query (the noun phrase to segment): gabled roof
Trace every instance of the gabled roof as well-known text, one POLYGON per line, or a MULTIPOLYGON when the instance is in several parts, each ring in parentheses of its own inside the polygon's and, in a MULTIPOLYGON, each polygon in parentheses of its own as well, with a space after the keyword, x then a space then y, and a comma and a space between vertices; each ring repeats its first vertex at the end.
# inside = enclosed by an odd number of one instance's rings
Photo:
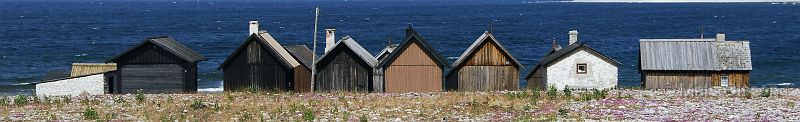
POLYGON ((260 32, 257 34, 252 34, 243 42, 240 45, 217 69, 221 69, 229 64, 232 59, 239 53, 243 50, 247 48, 247 46, 251 41, 255 41, 263 48, 278 58, 281 63, 285 68, 290 69, 300 65, 300 63, 282 46, 267 32, 260 32))
POLYGON ((305 66, 308 68, 312 67, 313 53, 307 46, 303 45, 293 45, 291 46, 284 46, 284 47, 295 59, 299 61, 305 66))
POLYGON ((383 67, 385 67, 395 60, 400 56, 400 53, 395 53, 398 52, 403 52, 410 47, 410 45, 414 43, 412 42, 417 42, 418 45, 423 49, 425 53, 427 53, 430 58, 434 60, 434 62, 443 67, 448 67, 447 63, 438 52, 438 51, 429 44, 424 40, 421 35, 412 28, 408 28, 406 31, 407 35, 406 39, 400 44, 383 60, 382 60, 378 66, 383 67))
POLYGON ((377 65, 378 61, 367 51, 354 40, 349 36, 345 36, 338 42, 331 48, 333 48, 330 52, 323 55, 316 61, 316 65, 317 64, 326 59, 329 53, 341 46, 342 46, 346 47, 343 49, 348 49, 353 51, 360 58, 364 61, 370 66, 374 68, 377 65))
POLYGON ((158 46, 179 57, 189 62, 194 62, 203 61, 207 60, 207 58, 194 51, 187 47, 186 47, 173 39, 167 36, 163 36, 159 37, 151 37, 146 39, 138 45, 128 49, 128 50, 114 57, 107 61, 108 62, 114 62, 120 57, 125 55, 147 43, 151 43, 158 46))
POLYGON ((490 40, 496 44, 498 45, 498 46, 504 54, 508 55, 515 65, 521 68, 523 68, 523 66, 499 41, 494 37, 492 33, 485 31, 471 46, 467 48, 467 50, 450 66, 453 67, 453 70, 457 69, 457 67, 461 66, 467 59, 470 56, 476 51, 478 51, 479 46, 480 46, 487 41, 485 40, 490 40))
POLYGON ((378 54, 374 57, 379 60, 383 57, 385 58, 387 56, 393 52, 399 45, 400 44, 392 44, 394 45, 390 45, 381 50, 378 54))
POLYGON ((751 58, 749 46, 749 42, 745 41, 717 41, 714 39, 640 39, 640 70, 670 70, 683 71, 687 70, 696 71, 709 71, 732 70, 752 70, 751 58))
POLYGON ((576 42, 573 44, 571 44, 565 48, 561 49, 553 49, 554 51, 542 58, 538 64, 534 65, 534 67, 525 77, 526 79, 532 76, 532 75, 537 69, 548 65, 554 62, 564 58, 568 57, 571 52, 577 51, 580 49, 585 49, 590 53, 596 54, 598 56, 602 59, 603 59, 617 66, 621 65, 621 63, 591 48, 587 45, 584 43, 580 42, 576 42))

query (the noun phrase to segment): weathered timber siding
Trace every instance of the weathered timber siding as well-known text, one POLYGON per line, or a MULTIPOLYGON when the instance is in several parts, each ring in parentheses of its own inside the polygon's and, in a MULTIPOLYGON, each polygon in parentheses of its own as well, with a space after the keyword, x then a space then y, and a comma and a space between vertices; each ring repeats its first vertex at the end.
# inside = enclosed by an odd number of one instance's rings
POLYGON ((288 80, 292 77, 288 77, 291 72, 280 64, 279 60, 275 55, 255 41, 250 41, 246 48, 235 55, 236 57, 223 69, 225 76, 224 87, 226 91, 241 91, 250 89, 262 91, 265 90, 290 90, 288 80))
POLYGON ((519 85, 517 81, 519 81, 519 73, 516 67, 512 66, 465 66, 457 72, 459 74, 453 75, 459 79, 457 89, 461 91, 486 91, 509 90, 517 90, 519 85))
POLYGON ((543 90, 547 88, 546 84, 545 79, 546 78, 544 74, 546 74, 545 68, 540 68, 533 72, 535 73, 529 78, 525 80, 529 81, 527 83, 527 88, 530 90, 543 90))
POLYGON ((310 92, 312 91, 311 86, 312 79, 311 78, 311 74, 312 76, 310 69, 305 67, 306 66, 298 66, 293 69, 294 78, 293 79, 294 83, 293 84, 293 90, 295 92, 310 92))
POLYGON ((120 88, 120 93, 136 93, 136 91, 140 89, 147 93, 183 93, 185 85, 184 78, 185 78, 184 71, 183 67, 176 64, 140 64, 138 65, 122 65, 119 70, 121 74, 120 81, 121 81, 120 88))
POLYGON ((721 78, 722 74, 728 74, 729 78, 728 81, 728 87, 744 88, 748 88, 749 86, 749 71, 721 71, 713 74, 713 86, 721 86, 721 78))
POLYGON ((116 73, 119 78, 117 85, 113 91, 119 91, 113 93, 136 93, 137 90, 141 89, 147 93, 192 93, 196 92, 196 73, 196 64, 192 62, 188 62, 162 48, 151 43, 146 43, 141 46, 132 50, 126 54, 119 57, 116 62, 118 69, 116 73))
MULTIPOLYGON (((327 92, 332 91, 344 91, 367 92, 371 92, 372 90, 373 73, 374 69, 365 62, 356 54, 350 50, 344 49, 333 49, 325 56, 330 56, 318 63, 317 76, 315 82, 315 91, 327 92)), ((347 48, 343 46, 340 48, 347 48)))
POLYGON ((386 92, 428 92, 441 91, 443 83, 442 70, 426 52, 415 41, 401 52, 393 52, 400 54, 388 67, 385 72, 385 86, 386 92))
POLYGON ((456 74, 451 74, 450 78, 457 78, 454 81, 459 91, 481 91, 504 90, 519 90, 519 67, 516 66, 508 55, 503 53, 503 51, 499 48, 497 44, 492 41, 485 41, 485 43, 481 45, 479 49, 469 56, 465 65, 457 69, 456 74))
POLYGON ((642 79, 646 88, 651 89, 683 89, 706 88, 712 88, 712 80, 713 72, 705 72, 683 71, 644 71, 642 79))

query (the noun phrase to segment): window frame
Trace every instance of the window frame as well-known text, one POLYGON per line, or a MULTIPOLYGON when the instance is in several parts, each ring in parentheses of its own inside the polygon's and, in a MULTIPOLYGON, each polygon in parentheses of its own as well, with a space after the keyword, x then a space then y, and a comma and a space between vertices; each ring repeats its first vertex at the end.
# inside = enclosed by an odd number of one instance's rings
POLYGON ((588 64, 584 63, 580 63, 576 64, 576 74, 588 74, 588 64), (585 67, 584 68, 583 71, 581 71, 581 66, 585 67))

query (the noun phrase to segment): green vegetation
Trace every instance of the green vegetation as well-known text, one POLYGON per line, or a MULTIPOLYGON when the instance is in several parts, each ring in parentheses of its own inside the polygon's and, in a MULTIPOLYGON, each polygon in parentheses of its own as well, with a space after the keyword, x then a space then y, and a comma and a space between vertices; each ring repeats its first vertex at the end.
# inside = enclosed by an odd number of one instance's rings
POLYGON ((208 107, 201 102, 202 101, 196 100, 189 106, 195 110, 197 110, 206 108, 208 107))
POLYGON ((557 97, 558 97, 557 89, 553 86, 550 86, 549 90, 548 88, 547 94, 549 98, 550 100, 551 98, 551 100, 556 98, 557 97))
POLYGON ((18 106, 24 106, 24 105, 28 104, 29 101, 27 96, 21 95, 17 95, 14 100, 14 104, 18 106))
POLYGON ((95 120, 99 118, 99 115, 97 111, 93 108, 89 108, 85 109, 82 115, 82 117, 86 120, 95 120))
POLYGON ((766 88, 765 88, 763 89, 762 90, 760 96, 765 98, 769 98, 771 96, 771 92, 770 89, 766 88))
POLYGON ((136 101, 139 103, 141 103, 145 101, 145 97, 144 92, 142 89, 140 89, 135 92, 137 92, 135 96, 136 101))
POLYGON ((0 96, 0 106, 6 106, 10 103, 8 103, 8 98, 4 96, 0 96))
POLYGON ((563 91, 565 100, 569 100, 573 98, 572 94, 572 90, 569 88, 567 87, 569 86, 565 86, 564 90, 563 91))

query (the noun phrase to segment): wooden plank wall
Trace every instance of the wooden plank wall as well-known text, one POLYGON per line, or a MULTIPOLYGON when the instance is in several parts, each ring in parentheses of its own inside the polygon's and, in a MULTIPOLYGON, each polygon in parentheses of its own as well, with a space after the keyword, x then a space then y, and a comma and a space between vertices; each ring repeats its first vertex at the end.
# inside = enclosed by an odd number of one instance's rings
POLYGON ((146 64, 144 65, 125 65, 120 68, 121 76, 120 93, 136 93, 140 89, 144 90, 145 93, 184 93, 184 70, 181 66, 174 64, 146 64))
POLYGON ((441 91, 443 83, 442 70, 434 60, 428 55, 427 51, 422 49, 415 41, 402 52, 393 52, 400 54, 388 67, 385 72, 385 88, 386 92, 428 92, 441 91))
POLYGON ((250 41, 244 50, 240 51, 239 54, 235 54, 236 57, 224 68, 225 76, 224 86, 226 91, 239 91, 248 90, 252 85, 257 91, 287 90, 291 89, 289 86, 290 79, 295 76, 290 76, 290 69, 286 69, 278 60, 279 60, 271 51, 254 41, 250 41))
POLYGON ((459 68, 455 75, 458 79, 457 84, 458 84, 457 89, 461 91, 481 91, 504 90, 519 90, 519 69, 512 61, 508 55, 504 53, 497 45, 491 41, 486 41, 481 47, 470 56, 465 65, 459 68))
POLYGON ((116 74, 118 80, 113 91, 119 91, 115 93, 136 93, 136 90, 141 89, 148 93, 193 93, 197 91, 196 66, 193 62, 188 62, 166 50, 151 43, 146 43, 132 50, 115 61, 119 69, 116 74))
POLYGON ((713 83, 712 78, 713 73, 709 72, 692 72, 670 71, 643 71, 644 76, 643 79, 646 85, 645 87, 649 89, 683 89, 706 88, 711 88, 713 83))
POLYGON ((311 78, 311 74, 312 76, 310 69, 305 67, 301 65, 294 68, 293 71, 294 78, 293 79, 293 91, 296 92, 310 92, 312 91, 311 86, 312 79, 311 78))
POLYGON ((530 90, 543 90, 547 88, 546 84, 544 81, 544 69, 547 67, 539 67, 541 68, 537 69, 531 77, 527 79, 527 88, 530 90))
POLYGON ((250 79, 252 79, 246 74, 250 74, 249 72, 249 68, 242 64, 247 64, 247 57, 246 53, 237 53, 239 54, 234 54, 235 57, 229 61, 230 65, 229 63, 226 67, 223 67, 223 71, 224 77, 223 87, 225 91, 239 91, 244 90, 247 86, 251 85, 250 79))
POLYGON ((325 59, 318 64, 318 70, 315 82, 315 91, 325 92, 336 91, 368 92, 371 92, 372 88, 373 74, 374 69, 368 65, 353 52, 349 50, 339 50, 335 49, 330 52, 328 59, 325 59))
POLYGON ((729 87, 744 88, 748 88, 750 84, 749 83, 749 71, 722 71, 714 73, 712 78, 713 80, 713 86, 721 86, 721 78, 722 74, 728 74, 729 78, 729 87))

